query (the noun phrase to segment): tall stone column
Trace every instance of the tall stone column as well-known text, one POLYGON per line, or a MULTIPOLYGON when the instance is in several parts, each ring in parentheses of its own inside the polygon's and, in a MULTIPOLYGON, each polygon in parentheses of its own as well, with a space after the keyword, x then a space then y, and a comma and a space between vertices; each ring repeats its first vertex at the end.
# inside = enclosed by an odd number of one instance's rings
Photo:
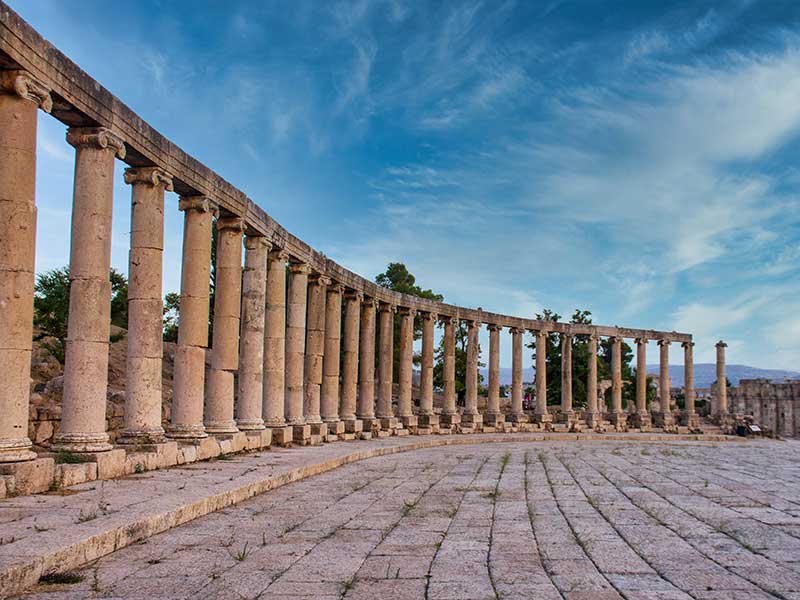
POLYGON ((693 360, 693 352, 694 342, 683 342, 682 346, 684 350, 684 395, 685 401, 684 420, 684 424, 690 428, 695 429, 699 427, 699 419, 695 409, 694 365, 693 360))
POLYGON ((674 419, 671 408, 670 389, 671 385, 669 373, 669 340, 662 339, 658 341, 660 353, 659 383, 660 405, 660 410, 655 416, 656 425, 665 428, 670 428, 674 426, 674 419))
POLYGON ((344 425, 339 417, 340 379, 340 367, 342 300, 343 286, 336 283, 327 286, 326 295, 325 330, 325 340, 323 362, 323 377, 321 391, 321 415, 323 422, 327 424, 329 434, 340 436, 344 431, 344 425))
POLYGON ((111 286, 109 281, 115 156, 125 157, 123 140, 105 128, 70 128, 66 140, 76 148, 76 154, 71 232, 69 316, 64 373, 64 384, 60 430, 53 440, 52 449, 79 452, 106 451, 112 449, 106 429, 106 405, 109 339, 111 286))
POLYGON ((306 263, 291 263, 289 269, 286 321, 285 398, 285 411, 287 423, 293 427, 293 439, 296 443, 307 444, 310 440, 310 427, 306 425, 303 412, 304 394, 304 375, 308 281, 310 268, 306 263))
POLYGON ((234 375, 239 365, 239 331, 241 310, 242 260, 242 242, 245 226, 242 217, 226 216, 218 219, 216 223, 217 234, 215 276, 215 290, 211 361, 211 367, 208 374, 205 420, 206 432, 223 436, 239 433, 234 416, 234 375))
POLYGON ((268 253, 267 262, 266 306, 264 349, 264 381, 262 403, 264 424, 272 430, 272 442, 277 445, 286 445, 292 442, 293 434, 291 426, 287 426, 285 418, 285 362, 286 308, 286 263, 289 255, 281 249, 274 249, 268 253))
POLYGON ((263 418, 263 383, 267 257, 273 245, 263 236, 246 235, 245 240, 245 263, 242 287, 241 331, 239 353, 238 392, 236 408, 236 424, 241 431, 259 431, 265 429, 263 418))
POLYGON ((597 336, 593 333, 588 336, 588 345, 589 355, 588 359, 587 390, 587 406, 583 416, 588 426, 593 429, 601 425, 603 420, 603 411, 599 409, 598 405, 597 358, 597 336))
POLYGON ((511 412, 509 416, 509 420, 514 423, 523 423, 528 421, 528 418, 524 411, 523 404, 523 390, 522 363, 523 359, 522 342, 522 337, 523 331, 513 326, 510 330, 512 337, 512 393, 511 412))
POLYGON ((481 427, 483 419, 478 409, 478 378, 479 346, 478 335, 480 324, 472 319, 467 322, 467 346, 465 388, 465 405, 462 415, 462 431, 467 432, 481 427))
POLYGON ((505 422, 505 417, 500 409, 499 384, 499 363, 500 355, 499 334, 502 327, 495 324, 488 324, 487 328, 489 332, 489 361, 488 384, 487 412, 484 419, 486 426, 491 427, 503 427, 505 422))
POLYGON ((396 309, 392 304, 381 303, 379 309, 380 317, 378 369, 379 373, 379 388, 376 417, 380 420, 382 429, 392 431, 397 428, 397 420, 394 415, 392 404, 393 369, 394 347, 394 316, 396 309))
POLYGON ((361 315, 358 372, 359 370, 358 388, 357 417, 362 420, 365 429, 377 434, 381 428, 380 420, 375 417, 375 339, 376 301, 371 298, 365 298, 361 305, 361 315))
POLYGON ((49 113, 52 106, 49 90, 25 71, 0 71, 0 188, 0 308, 0 373, 4 374, 0 390, 0 463, 30 460, 36 458, 28 432, 35 262, 36 214, 35 193, 37 122, 39 107, 49 113))
POLYGON ((454 317, 444 316, 439 318, 444 326, 444 347, 443 380, 444 401, 440 421, 443 427, 450 428, 457 428, 460 422, 460 416, 457 410, 456 403, 455 370, 455 328, 457 321, 454 317))
POLYGON ((311 434, 327 438, 327 427, 321 417, 321 389, 323 378, 323 364, 325 348, 325 319, 326 315, 327 287, 331 282, 330 278, 317 274, 312 274, 308 281, 308 300, 305 359, 305 392, 304 411, 306 423, 311 426, 311 434))
POLYGON ((207 437, 203 421, 205 380, 205 357, 208 344, 211 246, 213 218, 217 215, 217 206, 204 196, 187 196, 180 199, 179 208, 184 214, 184 224, 178 340, 174 358, 173 399, 168 436, 177 439, 201 439, 207 437))
POLYGON ((547 389, 546 362, 547 332, 543 331, 535 331, 536 340, 535 344, 536 354, 536 358, 535 362, 536 370, 535 376, 536 392, 536 408, 534 412, 534 421, 541 424, 546 424, 552 422, 552 417, 549 413, 547 407, 547 389))
POLYGON ((575 413, 573 409, 572 374, 572 345, 573 335, 566 333, 560 335, 562 355, 561 374, 562 374, 561 397, 561 404, 559 416, 560 421, 571 425, 575 420, 575 413))
POLYGON ((726 361, 725 350, 727 344, 721 340, 716 345, 716 373, 717 377, 716 396, 716 411, 713 416, 720 422, 724 422, 728 415, 727 390, 726 361))
POLYGON ((129 266, 127 356, 126 367, 126 395, 124 419, 124 428, 118 440, 119 444, 151 444, 164 442, 164 432, 162 425, 162 337, 163 333, 162 274, 162 263, 164 228, 164 192, 173 190, 172 177, 158 167, 128 168, 125 172, 125 182, 132 185, 132 206, 129 266))
POLYGON ((627 424, 627 416, 623 413, 622 406, 622 377, 621 373, 622 357, 621 353, 622 337, 612 337, 612 355, 611 359, 612 379, 612 404, 609 419, 617 430, 624 429, 627 424))
POLYGON ((361 309, 363 294, 353 290, 348 290, 345 294, 345 316, 342 365, 342 379, 340 417, 345 424, 347 434, 359 434, 363 427, 363 422, 356 418, 358 387, 359 353, 361 309))
POLYGON ((413 351, 415 310, 403 307, 399 307, 398 311, 400 315, 399 369, 398 378, 399 387, 398 402, 398 415, 404 428, 416 433, 418 422, 417 418, 413 413, 412 391, 413 377, 413 351))
POLYGON ((643 338, 636 338, 637 352, 636 387, 636 397, 635 408, 629 417, 629 421, 632 427, 647 430, 650 426, 650 417, 647 407, 646 399, 647 397, 647 370, 646 361, 647 339, 643 338))
POLYGON ((434 358, 434 331, 437 315, 429 312, 422 312, 421 316, 423 333, 421 362, 420 385, 419 424, 423 430, 433 430, 439 426, 439 416, 433 411, 433 380, 434 358))

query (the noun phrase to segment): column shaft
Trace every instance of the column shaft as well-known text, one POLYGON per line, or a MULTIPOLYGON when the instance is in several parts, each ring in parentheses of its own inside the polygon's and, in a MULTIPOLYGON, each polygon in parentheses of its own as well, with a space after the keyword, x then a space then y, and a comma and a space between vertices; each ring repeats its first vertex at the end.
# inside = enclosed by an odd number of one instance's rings
POLYGON ((123 140, 105 128, 69 128, 67 139, 76 149, 73 208, 71 225, 69 318, 64 373, 64 385, 60 431, 53 441, 53 449, 77 452, 91 452, 111 450, 106 428, 106 408, 111 287, 109 280, 115 155, 125 156, 123 140))
POLYGON ((365 298, 361 306, 361 318, 358 369, 359 373, 358 388, 358 402, 357 415, 359 419, 375 419, 375 324, 376 302, 370 298, 365 298))
POLYGON ((621 369, 622 359, 621 352, 622 338, 618 337, 612 337, 612 356, 611 360, 612 376, 612 398, 611 419, 616 425, 622 418, 622 380, 621 369))
POLYGON ((500 408, 499 387, 499 361, 500 357, 499 334, 501 327, 490 323, 487 327, 489 334, 489 360, 488 383, 488 396, 487 415, 497 415, 501 414, 500 408))
POLYGON ((171 420, 167 435, 173 438, 207 438, 203 421, 204 414, 205 360, 208 343, 211 247, 213 220, 217 213, 217 207, 207 198, 200 195, 180 198, 179 208, 184 214, 184 222, 178 340, 175 352, 171 420))
POLYGON ((716 396, 717 400, 716 407, 716 416, 723 417, 728 414, 727 395, 727 385, 725 349, 728 345, 720 340, 716 345, 716 369, 717 381, 716 396))
POLYGON ((455 377, 455 319, 451 317, 444 317, 441 319, 444 324, 444 354, 443 375, 444 403, 442 413, 444 415, 457 415, 456 400, 455 377))
POLYGON ((286 319, 285 403, 285 412, 288 424, 293 425, 305 425, 305 420, 303 412, 304 394, 304 373, 308 277, 311 270, 307 264, 292 263, 289 270, 286 319))
POLYGON ((475 415, 479 414, 478 407, 478 373, 479 351, 478 333, 480 325, 474 321, 467 321, 468 332, 466 364, 465 401, 464 415, 475 415))
POLYGON ((262 401, 264 422, 266 426, 276 428, 284 427, 286 423, 284 409, 285 379, 286 292, 286 266, 287 254, 281 250, 274 250, 268 253, 267 264, 266 307, 264 349, 264 383, 262 401))
POLYGON ((588 363, 587 386, 587 404, 585 418, 589 427, 596 427, 602 420, 602 411, 599 410, 597 393, 598 389, 597 380, 597 335, 591 334, 588 339, 588 348, 589 352, 588 363))
POLYGON ((343 290, 341 285, 335 284, 328 287, 326 291, 325 340, 323 363, 323 379, 321 391, 321 416, 323 421, 327 423, 335 423, 339 421, 339 404, 340 390, 339 386, 340 368, 342 301, 342 294, 343 290))
POLYGON ((397 416, 401 418, 407 428, 410 423, 410 419, 413 415, 412 389, 413 369, 413 354, 414 324, 415 310, 400 308, 400 314, 401 322, 400 327, 399 368, 398 379, 399 387, 397 416))
POLYGON ((535 347, 536 355, 535 383, 536 385, 536 407, 534 415, 537 422, 543 423, 551 420, 547 407, 547 386, 546 363, 547 331, 537 331, 535 347))
POLYGON ((345 295, 345 317, 343 351, 342 368, 342 380, 340 418, 345 421, 356 421, 358 385, 361 301, 363 297, 359 292, 349 291, 345 295))
POLYGON ((388 304, 380 304, 379 358, 379 391, 376 416, 381 419, 390 419, 394 417, 392 405, 393 364, 394 352, 394 319, 395 307, 388 304))
POLYGON ((686 424, 692 427, 697 425, 697 417, 695 409, 694 367, 693 358, 693 352, 694 342, 684 342, 682 345, 684 349, 684 387, 685 409, 685 416, 686 424))
POLYGON ((669 373, 669 348, 670 342, 667 340, 659 340, 660 358, 659 379, 659 383, 661 410, 660 410, 662 417, 665 422, 671 418, 671 406, 670 389, 671 385, 669 373))
POLYGON ((35 260, 36 216, 35 193, 37 124, 39 106, 49 113, 52 103, 49 91, 24 71, 1 71, 0 76, 0 189, 0 312, 0 371, 4 378, 0 393, 0 462, 13 462, 33 459, 37 455, 30 450, 32 444, 28 436, 35 260))
POLYGON ((561 334, 562 365, 561 366, 562 377, 561 396, 561 414, 562 420, 570 421, 574 415, 573 406, 572 379, 572 334, 561 334))
POLYGON ((263 383, 267 256, 272 246, 264 237, 248 235, 245 239, 245 263, 242 287, 242 304, 240 348, 238 380, 238 394, 236 408, 236 423, 239 429, 244 431, 264 429, 263 412, 263 383))
POLYGON ((435 419, 433 408, 433 380, 434 358, 434 332, 436 315, 432 313, 421 313, 423 335, 420 380, 420 406, 421 424, 431 424, 431 418, 435 419))
POLYGON ((164 192, 173 190, 171 177, 158 167, 128 168, 125 173, 125 181, 132 186, 132 205, 128 300, 128 322, 124 427, 119 443, 141 444, 164 442, 164 430, 162 426, 162 338, 163 334, 162 273, 164 206, 164 192))
POLYGON ((640 338, 636 340, 637 348, 637 366, 636 389, 636 406, 637 412, 641 413, 646 412, 647 375, 646 360, 647 340, 640 338))
POLYGON ((205 420, 206 431, 215 434, 231 434, 239 432, 234 417, 234 375, 239 365, 239 332, 241 312, 242 266, 242 241, 244 230, 243 218, 227 216, 218 218, 216 225, 217 232, 215 278, 214 312, 212 338, 211 367, 208 374, 205 420))
POLYGON ((304 412, 306 423, 316 425, 322 423, 321 411, 321 388, 323 380, 323 364, 325 349, 325 326, 327 291, 327 287, 331 280, 321 275, 313 275, 309 278, 308 287, 308 301, 305 362, 305 393, 304 412))
POLYGON ((524 411, 523 406, 523 389, 522 364, 523 360, 522 339, 522 330, 515 328, 511 328, 512 340, 512 390, 511 417, 514 422, 523 422, 527 421, 527 416, 524 411))

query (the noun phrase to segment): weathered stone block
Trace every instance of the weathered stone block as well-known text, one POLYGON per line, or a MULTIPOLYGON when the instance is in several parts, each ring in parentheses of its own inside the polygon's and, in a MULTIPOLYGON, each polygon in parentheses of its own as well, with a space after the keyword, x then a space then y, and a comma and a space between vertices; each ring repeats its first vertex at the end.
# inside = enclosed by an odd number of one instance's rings
POLYGON ((114 449, 106 452, 94 453, 93 456, 97 466, 97 479, 110 479, 122 476, 125 472, 125 465, 126 451, 123 449, 114 449))
POLYGON ((246 434, 246 448, 249 450, 256 450, 270 447, 272 442, 272 429, 263 429, 265 430, 247 431, 246 434))
POLYGON ((46 492, 54 481, 55 471, 55 460, 51 457, 43 457, 28 461, 13 463, 0 463, 0 475, 14 477, 14 494, 25 495, 46 492))
POLYGON ((62 464, 56 465, 55 472, 55 480, 61 488, 96 480, 98 477, 98 472, 97 463, 91 462, 92 463, 68 464, 62 464))

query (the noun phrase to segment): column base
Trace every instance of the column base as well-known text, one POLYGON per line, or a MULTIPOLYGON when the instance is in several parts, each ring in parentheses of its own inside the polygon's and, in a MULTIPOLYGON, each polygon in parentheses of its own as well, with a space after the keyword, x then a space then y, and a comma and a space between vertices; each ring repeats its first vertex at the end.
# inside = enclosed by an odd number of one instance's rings
POLYGON ((419 420, 417 416, 412 414, 399 417, 401 423, 404 428, 409 430, 413 433, 415 433, 419 423, 419 420))
POLYGON ((649 413, 645 412, 636 412, 628 416, 628 421, 629 427, 639 429, 642 431, 649 431, 652 425, 651 420, 649 413))
POLYGON ((292 433, 292 442, 299 445, 309 445, 311 442, 311 425, 291 425, 292 433))
POLYGON ((544 424, 550 424, 553 420, 553 416, 548 412, 544 413, 534 413, 533 418, 533 423, 544 424))
POLYGON ((174 424, 169 426, 166 431, 166 436, 171 439, 183 440, 200 439, 208 437, 208 435, 205 430, 205 426, 202 424, 174 424))
POLYGON ((675 427, 675 422, 674 415, 670 412, 656 412, 653 416, 653 422, 656 427, 666 428, 675 427))
POLYGON ((33 452, 35 460, 25 459, 21 461, 0 463, 0 477, 13 479, 13 484, 6 490, 11 490, 16 495, 29 495, 48 491, 54 482, 55 472, 55 462, 53 457, 47 457, 37 458, 33 452))
POLYGON ((571 425, 577 421, 577 416, 574 410, 570 410, 566 411, 559 411, 557 418, 558 423, 563 423, 571 425))
POLYGON ((483 416, 483 422, 484 426, 489 427, 499 428, 504 427, 505 423, 505 415, 501 413, 489 413, 483 416))
POLYGON ((261 429, 259 430, 246 430, 243 432, 246 437, 246 450, 256 450, 270 448, 272 440, 272 431, 269 429, 261 429))
POLYGON ((399 421, 396 417, 393 416, 389 417, 379 417, 380 424, 382 430, 393 431, 399 427, 399 421))
POLYGON ((32 442, 26 437, 21 439, 5 440, 0 440, 0 463, 9 463, 29 461, 37 458, 37 454, 31 450, 32 446, 32 442))
POLYGON ((130 446, 141 446, 162 444, 166 442, 165 430, 160 426, 156 428, 140 429, 128 429, 124 430, 116 441, 116 444, 130 446))
POLYGON ((470 425, 474 427, 480 427, 484 423, 484 419, 482 414, 478 413, 465 413, 461 415, 461 423, 465 425, 470 425))
POLYGON ((593 429, 601 428, 603 426, 603 422, 602 413, 595 411, 584 411, 583 418, 586 423, 588 428, 593 429))
POLYGON ((351 418, 349 419, 343 419, 342 422, 344 423, 345 429, 343 434, 341 434, 340 439, 348 441, 359 439, 363 431, 363 422, 359 419, 351 418))
POLYGON ((265 429, 265 425, 263 420, 259 418, 260 419, 242 420, 236 420, 236 425, 239 431, 260 431, 265 429))
POLYGON ((329 421, 325 423, 327 427, 327 434, 325 440, 327 442, 332 442, 337 441, 343 439, 342 436, 345 432, 345 422, 337 420, 335 421, 329 421))
POLYGON ((205 424, 205 431, 209 434, 231 434, 238 433, 239 430, 234 420, 227 421, 221 421, 209 422, 205 424))
POLYGON ((271 431, 272 439, 272 445, 283 447, 287 447, 291 445, 293 437, 293 427, 286 425, 273 425, 267 427, 271 431))
POLYGON ((308 423, 311 429, 311 436, 319 436, 324 439, 328 433, 328 423, 316 422, 318 423, 308 423))
POLYGON ((425 428, 431 428, 440 424, 439 415, 432 413, 430 414, 421 414, 417 416, 418 420, 418 426, 425 428))
POLYGON ((372 417, 360 417, 363 425, 363 432, 371 432, 375 438, 377 435, 382 430, 380 418, 372 417))
POLYGON ((608 415, 608 420, 616 431, 625 431, 627 428, 627 413, 621 412, 613 412, 608 415))
POLYGON ((53 452, 66 452, 87 453, 104 452, 112 450, 113 446, 109 442, 109 436, 105 433, 100 434, 84 433, 60 433, 55 436, 50 448, 53 452))
POLYGON ((444 413, 439 416, 440 433, 456 433, 461 421, 461 415, 457 413, 446 414, 444 413), (446 430, 448 431, 441 431, 446 430))
POLYGON ((515 424, 528 423, 529 421, 529 416, 524 413, 511 413, 506 416, 508 422, 515 423, 515 424))
POLYGON ((685 411, 680 415, 680 424, 687 426, 691 430, 699 430, 700 426, 700 422, 699 415, 695 412, 689 413, 685 411))

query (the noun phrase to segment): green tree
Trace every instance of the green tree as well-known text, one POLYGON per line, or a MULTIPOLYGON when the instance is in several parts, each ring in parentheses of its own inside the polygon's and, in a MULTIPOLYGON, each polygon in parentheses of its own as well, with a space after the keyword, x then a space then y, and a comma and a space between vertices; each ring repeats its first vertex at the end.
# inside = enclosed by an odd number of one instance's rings
MULTIPOLYGON (((546 364, 547 396, 548 404, 560 404, 561 392, 561 374, 562 370, 561 365, 562 355, 560 337, 558 333, 552 332, 547 334, 546 339, 546 364)), ((542 313, 538 313, 534 316, 536 320, 558 322, 562 316, 549 309, 545 309, 542 313)), ((527 347, 533 350, 532 359, 535 365, 537 348, 534 341, 527 344, 527 347)))
MULTIPOLYGON (((63 365, 68 324, 70 283, 68 266, 40 273, 36 279, 34 301, 34 325, 39 331, 36 339, 47 337, 56 338, 53 343, 48 344, 48 349, 63 365)), ((122 328, 127 328, 127 302, 128 282, 124 275, 111 268, 109 275, 112 293, 111 302, 111 323, 122 328)))
POLYGON ((179 313, 180 301, 180 294, 174 292, 170 292, 164 297, 163 312, 163 340, 166 342, 177 342, 178 334, 179 313))
MULTIPOLYGON (((424 289, 416 284, 416 278, 411 274, 403 263, 394 262, 388 264, 385 271, 376 276, 375 282, 382 287, 401 293, 439 302, 443 301, 443 296, 428 289, 424 289)), ((393 349, 393 377, 396 382, 399 372, 399 361, 400 315, 395 315, 393 321, 394 330, 393 334, 395 343, 393 349)), ((419 319, 414 320, 414 340, 420 339, 422 335, 422 325, 419 319)), ((419 361, 419 357, 415 357, 415 363, 419 361)), ((378 328, 376 326, 376 335, 379 335, 378 328)))
MULTIPOLYGON (((455 328, 455 385, 458 404, 463 405, 465 398, 466 384, 467 362, 468 327, 466 322, 459 320, 455 328)), ((443 390, 444 348, 444 336, 442 336, 435 352, 435 358, 433 382, 435 387, 443 390)), ((485 378, 479 370, 478 377, 479 393, 485 393, 486 390, 481 388, 485 378)), ((486 364, 479 361, 478 366, 482 368, 486 364)), ((480 357, 480 343, 477 350, 480 357)))

